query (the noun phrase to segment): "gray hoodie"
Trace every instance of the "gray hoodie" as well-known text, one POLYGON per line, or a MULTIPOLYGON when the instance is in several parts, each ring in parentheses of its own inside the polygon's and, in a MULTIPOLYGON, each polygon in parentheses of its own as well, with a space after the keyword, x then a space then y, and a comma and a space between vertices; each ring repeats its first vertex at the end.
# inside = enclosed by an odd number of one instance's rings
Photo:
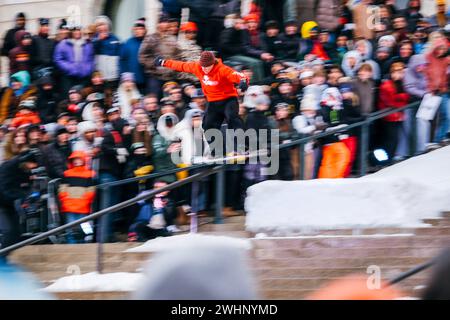
POLYGON ((204 245, 188 248, 170 250, 159 254, 149 263, 144 272, 145 278, 140 288, 132 295, 132 299, 145 300, 252 300, 257 298, 254 283, 246 259, 244 250, 228 246, 224 244, 212 246, 205 243, 204 245))
POLYGON ((413 96, 417 99, 421 99, 427 91, 427 81, 425 73, 420 73, 416 71, 417 67, 422 64, 426 64, 426 57, 422 54, 418 54, 420 55, 415 55, 410 58, 406 71, 404 81, 404 85, 406 92, 413 96))

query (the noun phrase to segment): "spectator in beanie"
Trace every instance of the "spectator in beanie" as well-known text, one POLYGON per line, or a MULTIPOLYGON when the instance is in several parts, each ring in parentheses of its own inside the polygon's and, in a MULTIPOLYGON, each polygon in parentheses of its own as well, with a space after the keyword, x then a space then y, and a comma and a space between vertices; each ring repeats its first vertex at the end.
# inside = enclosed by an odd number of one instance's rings
POLYGON ((10 70, 11 75, 20 71, 26 71, 31 73, 32 67, 32 39, 31 34, 23 30, 21 30, 15 33, 17 46, 12 49, 9 53, 10 70))
POLYGON ((408 30, 410 33, 414 32, 417 26, 417 22, 424 17, 422 15, 420 12, 421 8, 421 0, 409 0, 407 7, 404 9, 403 14, 405 17, 408 23, 408 30))
MULTIPOLYGON (((301 109, 300 114, 293 119, 292 124, 296 131, 303 137, 304 137, 319 133, 327 127, 327 125, 324 121, 320 108, 319 103, 313 95, 309 94, 304 96, 301 102, 301 109)), ((320 149, 316 141, 312 141, 304 145, 305 151, 305 179, 312 179, 316 178, 315 171, 315 162, 320 163, 320 149)))
POLYGON ((56 44, 55 40, 49 38, 50 29, 49 24, 50 22, 48 18, 39 18, 39 24, 40 26, 37 35, 33 36, 32 61, 33 72, 35 73, 42 69, 47 68, 53 67, 54 63, 53 60, 54 51, 56 44))
POLYGON ((82 38, 81 27, 79 26, 75 26, 71 28, 71 38, 62 41, 56 46, 54 54, 54 61, 61 74, 61 87, 62 95, 69 91, 69 89, 76 85, 84 85, 90 80, 88 80, 94 69, 94 50, 91 43, 82 38))
POLYGON ((67 160, 72 152, 72 147, 69 141, 70 135, 66 128, 62 126, 58 126, 55 130, 54 141, 45 147, 43 151, 45 167, 46 167, 47 173, 51 179, 63 178, 65 169, 67 171, 67 160))
POLYGON ((133 100, 140 100, 141 96, 135 82, 135 78, 133 73, 122 73, 120 81, 120 85, 117 92, 118 101, 118 105, 120 106, 121 117, 128 121, 131 117, 131 114, 133 110, 132 104, 133 100))
POLYGON ((135 22, 133 26, 133 36, 124 43, 121 48, 120 61, 120 73, 133 73, 135 77, 135 81, 138 88, 141 94, 144 94, 145 90, 145 82, 144 71, 143 67, 139 61, 139 51, 142 43, 146 35, 147 31, 145 23, 146 23, 146 19, 140 19, 135 22))
POLYGON ((38 93, 37 96, 37 110, 41 119, 43 124, 46 124, 56 122, 56 112, 58 97, 55 91, 53 81, 50 76, 47 75, 37 80, 38 93))
POLYGON ((81 151, 85 152, 90 159, 91 159, 97 155, 98 151, 93 149, 98 149, 99 144, 101 139, 96 139, 98 135, 97 131, 97 127, 94 122, 89 121, 85 121, 78 124, 77 130, 79 137, 78 141, 76 141, 73 147, 73 151, 81 151))
POLYGON ((3 46, 1 51, 1 55, 4 56, 9 57, 10 51, 17 45, 16 40, 15 34, 19 31, 21 31, 25 30, 26 26, 26 18, 25 13, 21 12, 16 15, 15 22, 15 27, 11 29, 8 30, 5 35, 3 42, 3 46))
MULTIPOLYGON (((322 151, 323 154, 318 176, 319 179, 344 178, 351 160, 351 154, 347 146, 340 140, 348 138, 348 134, 345 132, 341 133, 337 133, 320 140, 323 146, 322 151)), ((323 94, 321 99, 322 113, 325 121, 328 125, 327 130, 334 130, 340 127, 345 127, 348 123, 346 106, 344 105, 342 96, 337 88, 332 87, 326 89, 323 94)))
POLYGON ((96 35, 92 42, 94 47, 96 66, 98 70, 102 73, 107 84, 112 86, 113 88, 117 87, 120 74, 119 67, 119 62, 121 50, 121 44, 118 38, 111 32, 112 26, 111 20, 106 16, 100 16, 95 19, 96 29, 96 35))
POLYGON ((14 74, 10 77, 10 87, 5 90, 1 98, 0 103, 0 123, 4 123, 5 119, 10 119, 16 114, 18 106, 22 101, 27 100, 36 95, 37 91, 35 87, 31 85, 31 79, 30 74, 26 71, 21 71, 14 74))
MULTIPOLYGON (((275 129, 279 129, 280 144, 291 142, 295 134, 295 131, 292 125, 291 116, 289 112, 289 105, 285 103, 280 103, 275 106, 275 129)), ((279 170, 277 174, 277 178, 281 180, 292 180, 294 177, 294 172, 293 159, 297 157, 292 157, 293 152, 294 150, 286 149, 282 149, 279 156, 280 156, 279 160, 280 164, 279 170)), ((294 167, 298 167, 297 163, 294 167)))
POLYGON ((283 50, 282 41, 280 35, 280 28, 277 21, 272 20, 265 23, 265 33, 261 35, 262 46, 264 51, 270 53, 274 58, 276 60, 280 59, 282 55, 283 50))
POLYGON ((81 120, 81 117, 84 105, 84 100, 81 91, 83 87, 80 85, 76 85, 71 88, 68 92, 68 99, 61 101, 58 105, 58 114, 67 112, 69 116, 74 116, 81 120))
MULTIPOLYGON (((68 169, 64 173, 64 177, 59 188, 59 193, 58 197, 61 204, 61 212, 65 219, 65 223, 69 223, 80 219, 84 216, 92 212, 91 207, 95 197, 95 184, 94 182, 95 172, 88 167, 88 158, 85 152, 79 151, 74 151, 69 158, 68 169)), ((85 233, 85 229, 78 225, 68 231, 67 240, 68 244, 91 242, 92 238, 92 232, 85 233), (91 238, 86 238, 89 234, 91 238)), ((92 230, 92 223, 90 223, 91 228, 92 230)))
POLYGON ((23 100, 19 105, 18 110, 10 124, 10 128, 17 128, 23 125, 38 124, 42 123, 36 110, 35 100, 23 100))
POLYGON ((146 76, 146 93, 154 93, 161 97, 161 88, 162 82, 171 80, 177 77, 172 70, 155 66, 154 62, 158 56, 162 56, 167 59, 179 59, 181 52, 178 46, 176 37, 171 33, 169 20, 163 17, 159 21, 157 28, 157 32, 152 34, 148 34, 142 43, 139 54, 139 62, 143 65, 146 76))
POLYGON ((299 34, 298 27, 298 23, 295 21, 287 21, 284 26, 284 33, 280 36, 282 43, 283 49, 284 49, 280 60, 296 61, 297 59, 298 52, 301 38, 299 34))
POLYGON ((81 116, 84 121, 91 121, 100 127, 102 127, 105 119, 104 104, 104 98, 102 94, 98 93, 93 93, 86 98, 86 102, 82 106, 82 111, 81 116))
MULTIPOLYGON (((405 70, 404 64, 400 62, 392 63, 390 70, 390 79, 383 82, 380 87, 378 107, 379 110, 390 108, 400 108, 407 105, 409 102, 409 94, 405 92, 403 82, 405 70)), ((404 120, 404 112, 399 112, 390 115, 383 118, 384 144, 384 148, 389 156, 389 160, 392 161, 395 156, 399 140, 399 135, 402 124, 404 120)))
POLYGON ((326 61, 330 60, 330 58, 322 43, 319 40, 319 32, 317 23, 313 21, 309 21, 304 23, 301 30, 302 35, 302 39, 300 42, 299 56, 301 57, 301 60, 304 60, 305 56, 310 54, 314 55, 319 59, 326 61))

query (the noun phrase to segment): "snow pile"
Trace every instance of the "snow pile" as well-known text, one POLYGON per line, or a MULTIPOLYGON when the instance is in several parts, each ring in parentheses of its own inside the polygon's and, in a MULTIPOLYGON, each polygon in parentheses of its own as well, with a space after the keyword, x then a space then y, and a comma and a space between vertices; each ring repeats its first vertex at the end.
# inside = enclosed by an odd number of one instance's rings
POLYGON ((440 216, 441 212, 450 209, 450 146, 425 155, 419 156, 382 170, 375 174, 357 179, 348 179, 297 181, 288 182, 280 181, 266 181, 249 188, 246 203, 247 216, 246 223, 247 230, 254 232, 274 232, 286 234, 314 230, 378 227, 413 227, 424 226, 420 219, 440 216))
POLYGON ((128 273, 124 272, 104 274, 99 274, 96 272, 79 275, 73 275, 61 278, 51 285, 43 289, 44 291, 51 292, 112 292, 123 291, 127 292, 136 290, 145 277, 140 273, 128 273))
POLYGON ((126 252, 158 252, 183 248, 196 248, 206 246, 227 246, 246 250, 250 250, 252 247, 250 240, 223 236, 213 236, 189 233, 189 234, 180 235, 169 237, 162 237, 150 240, 143 245, 126 250, 126 252))

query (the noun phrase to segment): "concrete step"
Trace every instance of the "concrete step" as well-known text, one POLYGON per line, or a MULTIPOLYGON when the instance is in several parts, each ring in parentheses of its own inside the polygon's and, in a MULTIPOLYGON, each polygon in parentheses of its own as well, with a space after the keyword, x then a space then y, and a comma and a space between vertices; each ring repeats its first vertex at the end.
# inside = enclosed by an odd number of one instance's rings
MULTIPOLYGON (((307 268, 290 267, 286 268, 256 268, 251 271, 256 277, 260 279, 283 278, 334 278, 354 274, 369 275, 367 267, 350 267, 336 268, 332 267, 326 268, 307 268)), ((380 276, 384 279, 391 279, 410 269, 410 266, 389 266, 380 268, 380 276)), ((426 277, 430 275, 431 271, 429 270, 425 270, 411 277, 426 277)))
POLYGON ((328 266, 332 266, 338 268, 343 268, 366 267, 374 265, 378 266, 382 268, 390 266, 413 266, 421 264, 429 260, 427 258, 415 257, 387 258, 380 258, 376 259, 369 257, 366 258, 356 257, 354 258, 343 258, 321 259, 312 258, 268 259, 262 259, 250 260, 251 268, 287 268, 291 267, 306 268, 323 268, 328 266))
POLYGON ((258 259, 270 259, 305 258, 342 258, 365 257, 371 257, 374 259, 392 257, 412 257, 433 258, 441 252, 442 248, 438 247, 417 248, 413 247, 391 248, 358 248, 323 248, 287 249, 283 248, 277 249, 254 249, 252 252, 252 256, 258 259))
POLYGON ((235 231, 239 231, 246 232, 245 227, 243 224, 239 223, 226 223, 224 224, 206 224, 199 227, 198 230, 201 233, 213 231, 211 232, 224 232, 235 231))
POLYGON ((253 247, 257 249, 294 248, 300 249, 309 248, 350 248, 355 247, 378 248, 411 247, 440 247, 444 248, 450 245, 450 236, 407 236, 403 235, 393 236, 339 236, 297 237, 283 238, 277 237, 252 239, 253 247))

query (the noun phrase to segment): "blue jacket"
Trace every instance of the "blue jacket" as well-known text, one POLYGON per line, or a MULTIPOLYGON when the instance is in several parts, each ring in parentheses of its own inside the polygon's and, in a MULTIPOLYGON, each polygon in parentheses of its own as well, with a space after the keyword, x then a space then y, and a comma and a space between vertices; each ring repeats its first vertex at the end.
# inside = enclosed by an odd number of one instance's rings
POLYGON ((121 47, 120 62, 120 72, 121 74, 125 72, 130 72, 134 73, 137 84, 144 84, 144 70, 142 66, 139 61, 139 52, 141 44, 143 40, 135 37, 132 37, 125 42, 121 47))
POLYGON ((121 48, 121 44, 118 38, 114 35, 111 32, 106 39, 102 40, 95 38, 93 42, 96 58, 96 67, 104 76, 105 80, 110 81, 118 80, 120 76, 119 71, 119 60, 121 48))
POLYGON ((120 51, 121 45, 120 41, 114 34, 110 33, 108 37, 104 40, 100 40, 96 38, 93 41, 94 48, 95 50, 95 54, 98 55, 118 56, 120 55, 120 51))
POLYGON ((54 60, 59 70, 60 70, 66 75, 82 78, 90 76, 94 70, 95 61, 94 60, 94 51, 91 43, 87 42, 83 43, 82 59, 79 63, 75 62, 75 55, 73 45, 70 40, 63 40, 56 46, 54 54, 54 60))

